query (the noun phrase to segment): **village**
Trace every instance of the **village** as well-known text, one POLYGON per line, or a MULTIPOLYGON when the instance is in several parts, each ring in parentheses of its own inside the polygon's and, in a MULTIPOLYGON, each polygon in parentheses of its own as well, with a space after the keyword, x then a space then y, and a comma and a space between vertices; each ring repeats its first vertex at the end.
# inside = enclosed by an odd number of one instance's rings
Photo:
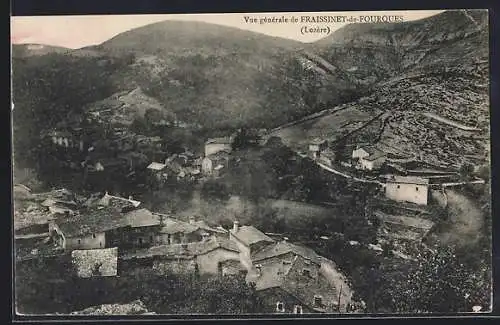
MULTIPOLYGON (((172 212, 151 211, 131 195, 125 195, 114 187, 118 170, 127 178, 137 182, 137 174, 142 175, 147 187, 160 191, 169 181, 186 182, 194 187, 209 181, 221 178, 232 168, 235 143, 242 141, 254 147, 263 146, 273 138, 266 130, 240 130, 221 137, 207 138, 199 156, 194 149, 186 148, 169 154, 162 137, 138 135, 124 128, 115 127, 106 144, 83 137, 81 129, 51 131, 42 136, 69 169, 80 171, 87 182, 104 186, 103 191, 85 197, 64 188, 38 194, 23 184, 15 184, 16 201, 21 202, 16 209, 16 225, 15 242, 17 264, 29 263, 37 259, 70 258, 74 275, 80 278, 115 277, 142 269, 147 269, 161 275, 170 272, 182 274, 203 274, 221 277, 238 274, 244 277, 246 282, 254 284, 269 313, 330 313, 361 312, 364 302, 354 300, 352 286, 335 262, 320 255, 313 249, 292 241, 286 236, 258 229, 251 224, 240 224, 236 217, 230 228, 208 222, 203 215, 177 216, 172 212)), ((370 199, 377 203, 365 207, 378 221, 377 242, 365 245, 376 254, 382 254, 386 243, 391 243, 392 253, 404 260, 412 260, 412 250, 407 248, 409 243, 421 244, 438 221, 428 206, 445 208, 447 204, 445 188, 467 184, 484 184, 484 180, 464 176, 455 171, 402 165, 395 168, 387 154, 372 144, 356 144, 341 148, 325 139, 313 138, 303 150, 296 152, 297 157, 311 161, 323 171, 351 182, 376 189, 376 196, 370 199)), ((351 246, 361 245, 359 241, 349 240, 351 246)), ((326 240, 334 234, 324 234, 320 240, 326 240)))

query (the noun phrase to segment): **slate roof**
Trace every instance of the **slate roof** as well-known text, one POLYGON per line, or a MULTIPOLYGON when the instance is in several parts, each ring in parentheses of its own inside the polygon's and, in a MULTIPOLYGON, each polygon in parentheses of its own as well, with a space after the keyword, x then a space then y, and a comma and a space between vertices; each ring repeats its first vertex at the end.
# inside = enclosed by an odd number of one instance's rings
POLYGON ((141 203, 140 201, 132 200, 116 196, 109 195, 107 192, 99 201, 98 204, 104 206, 112 206, 118 208, 130 207, 134 207, 137 208, 141 203))
POLYGON ((128 226, 129 224, 128 220, 111 208, 102 208, 100 209, 94 209, 88 210, 78 215, 67 217, 61 217, 56 220, 56 223, 63 233, 65 237, 79 237, 88 235, 93 233, 97 233, 109 230, 128 226))
POLYGON ((219 137, 215 138, 211 138, 206 141, 206 144, 231 144, 232 142, 232 141, 231 137, 219 137))
POLYGON ((423 185, 427 185, 429 184, 429 180, 430 179, 413 176, 393 176, 395 177, 390 177, 387 179, 387 183, 397 183, 410 184, 423 185))
POLYGON ((154 162, 153 162, 147 166, 147 169, 158 170, 163 170, 166 166, 165 164, 154 162))
POLYGON ((299 300, 303 305, 318 311, 326 311, 326 309, 315 307, 313 304, 315 295, 319 295, 323 297, 324 302, 332 301, 334 297, 336 297, 338 292, 337 288, 332 287, 322 275, 318 275, 318 278, 313 278, 301 274, 305 260, 298 256, 293 259, 284 265, 282 260, 275 260, 270 263, 264 262, 261 267, 261 274, 259 277, 255 271, 250 272, 247 276, 247 281, 255 283, 257 292, 273 288, 279 288, 299 300))
POLYGON ((214 228, 210 226, 203 220, 198 220, 200 221, 195 221, 195 225, 200 228, 208 231, 220 233, 227 233, 227 231, 223 229, 215 228, 214 228))
POLYGON ((293 253, 302 257, 308 259, 319 264, 321 263, 321 257, 313 250, 307 247, 295 244, 285 241, 281 241, 269 246, 262 249, 252 256, 252 261, 256 262, 282 255, 289 253, 293 253))
POLYGON ((240 226, 237 232, 236 233, 232 230, 231 229, 231 234, 242 242, 247 246, 249 246, 256 243, 264 241, 269 242, 274 242, 274 240, 268 236, 263 233, 259 230, 252 226, 240 226))
POLYGON ((133 210, 129 212, 125 213, 124 217, 127 221, 130 226, 134 228, 138 227, 159 226, 160 224, 160 217, 154 214, 147 209, 143 208, 141 209, 133 210))
POLYGON ((324 139, 318 138, 314 138, 310 140, 310 144, 315 145, 320 145, 326 143, 326 140, 324 139))
POLYGON ((160 233, 172 234, 177 233, 191 233, 199 229, 199 227, 195 225, 190 224, 190 223, 166 217, 163 221, 165 225, 161 228, 160 233))
POLYGON ((285 278, 288 273, 292 268, 296 258, 285 265, 284 265, 282 260, 276 260, 270 263, 265 263, 260 266, 261 271, 259 276, 257 271, 253 269, 247 274, 247 282, 254 282, 258 291, 282 286, 284 282, 285 278), (277 273, 278 269, 282 271, 282 273, 277 273))
POLYGON ((156 256, 169 257, 185 257, 192 258, 198 255, 202 255, 217 249, 223 249, 235 252, 239 252, 237 246, 229 240, 212 239, 205 241, 186 244, 164 245, 156 246, 128 253, 122 256, 124 260, 136 258, 147 258, 156 256))
POLYGON ((370 156, 363 158, 363 159, 368 161, 372 161, 385 157, 385 153, 381 151, 376 151, 375 153, 370 155, 370 156))

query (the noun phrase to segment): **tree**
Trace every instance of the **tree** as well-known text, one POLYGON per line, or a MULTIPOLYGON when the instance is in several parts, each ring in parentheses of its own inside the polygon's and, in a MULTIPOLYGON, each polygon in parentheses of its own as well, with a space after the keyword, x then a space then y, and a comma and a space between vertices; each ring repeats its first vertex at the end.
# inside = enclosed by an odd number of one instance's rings
POLYGON ((491 287, 490 272, 487 267, 483 268, 474 268, 464 263, 452 248, 441 248, 436 252, 426 251, 419 256, 417 266, 410 272, 406 272, 402 278, 392 278, 393 285, 387 287, 392 298, 394 312, 470 312, 473 305, 481 305, 484 311, 490 307, 491 287))
POLYGON ((467 179, 471 179, 474 172, 474 167, 473 165, 468 163, 465 163, 461 165, 459 169, 459 172, 462 178, 467 179))

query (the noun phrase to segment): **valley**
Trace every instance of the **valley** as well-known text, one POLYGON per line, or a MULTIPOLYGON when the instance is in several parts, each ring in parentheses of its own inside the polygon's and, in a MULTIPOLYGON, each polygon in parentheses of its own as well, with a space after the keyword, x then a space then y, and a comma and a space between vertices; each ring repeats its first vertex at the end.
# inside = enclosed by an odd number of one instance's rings
MULTIPOLYGON (((406 23, 350 24, 319 41, 307 44, 237 29, 199 22, 164 21, 127 31, 99 45, 74 50, 21 44, 13 46, 13 122, 16 195, 14 221, 16 231, 37 224, 49 225, 49 238, 22 248, 23 265, 44 265, 46 244, 63 242, 62 266, 70 250, 88 252, 118 249, 112 278, 101 280, 88 264, 92 284, 68 305, 63 302, 71 284, 87 281, 74 276, 60 285, 46 284, 59 299, 56 308, 29 297, 30 287, 22 287, 29 308, 50 312, 86 310, 101 285, 111 290, 98 301, 114 305, 122 292, 139 306, 157 313, 198 310, 224 314, 224 308, 234 313, 282 310, 262 286, 269 282, 289 293, 286 297, 312 312, 362 312, 470 311, 474 305, 488 310, 490 262, 490 141, 487 16, 482 12, 457 10, 406 23), (220 291, 228 297, 234 295, 241 299, 216 307, 207 297, 220 291), (238 234, 265 248, 247 255, 238 234), (95 230, 93 234, 74 234, 69 219, 95 230), (284 249, 279 265, 258 255, 284 249), (340 301, 327 304, 318 303, 318 291, 326 298, 333 290, 340 301), (224 287, 220 277, 200 276, 200 269, 210 275, 230 274, 231 286, 224 287), (160 300, 156 300, 154 286, 160 277, 166 278, 160 300), (188 289, 171 291, 185 298, 177 303, 168 286, 177 282, 188 289), (434 286, 434 266, 442 268, 440 287, 434 286), (137 272, 144 279, 148 291, 143 291, 133 278, 137 272), (214 244, 214 259, 221 258, 215 269, 205 254, 211 253, 214 244), (111 212, 110 199, 128 206, 111 212), (312 263, 330 283, 306 267, 312 263), (427 280, 420 286, 413 273, 427 280), (463 291, 472 293, 464 305, 463 291), (125 289, 131 283, 135 289, 129 292, 125 289), (292 251, 293 261, 284 257, 292 251), (103 224, 112 215, 114 222, 103 224)), ((22 273, 34 286, 38 279, 28 266, 22 273)))

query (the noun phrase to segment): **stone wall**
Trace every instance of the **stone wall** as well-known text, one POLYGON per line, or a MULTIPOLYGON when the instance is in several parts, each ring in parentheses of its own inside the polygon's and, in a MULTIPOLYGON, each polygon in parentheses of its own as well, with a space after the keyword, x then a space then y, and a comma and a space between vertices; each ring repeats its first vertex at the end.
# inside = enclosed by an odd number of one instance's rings
POLYGON ((77 250, 74 250, 71 255, 73 265, 78 277, 87 278, 95 276, 117 276, 118 248, 109 248, 107 249, 77 250))

